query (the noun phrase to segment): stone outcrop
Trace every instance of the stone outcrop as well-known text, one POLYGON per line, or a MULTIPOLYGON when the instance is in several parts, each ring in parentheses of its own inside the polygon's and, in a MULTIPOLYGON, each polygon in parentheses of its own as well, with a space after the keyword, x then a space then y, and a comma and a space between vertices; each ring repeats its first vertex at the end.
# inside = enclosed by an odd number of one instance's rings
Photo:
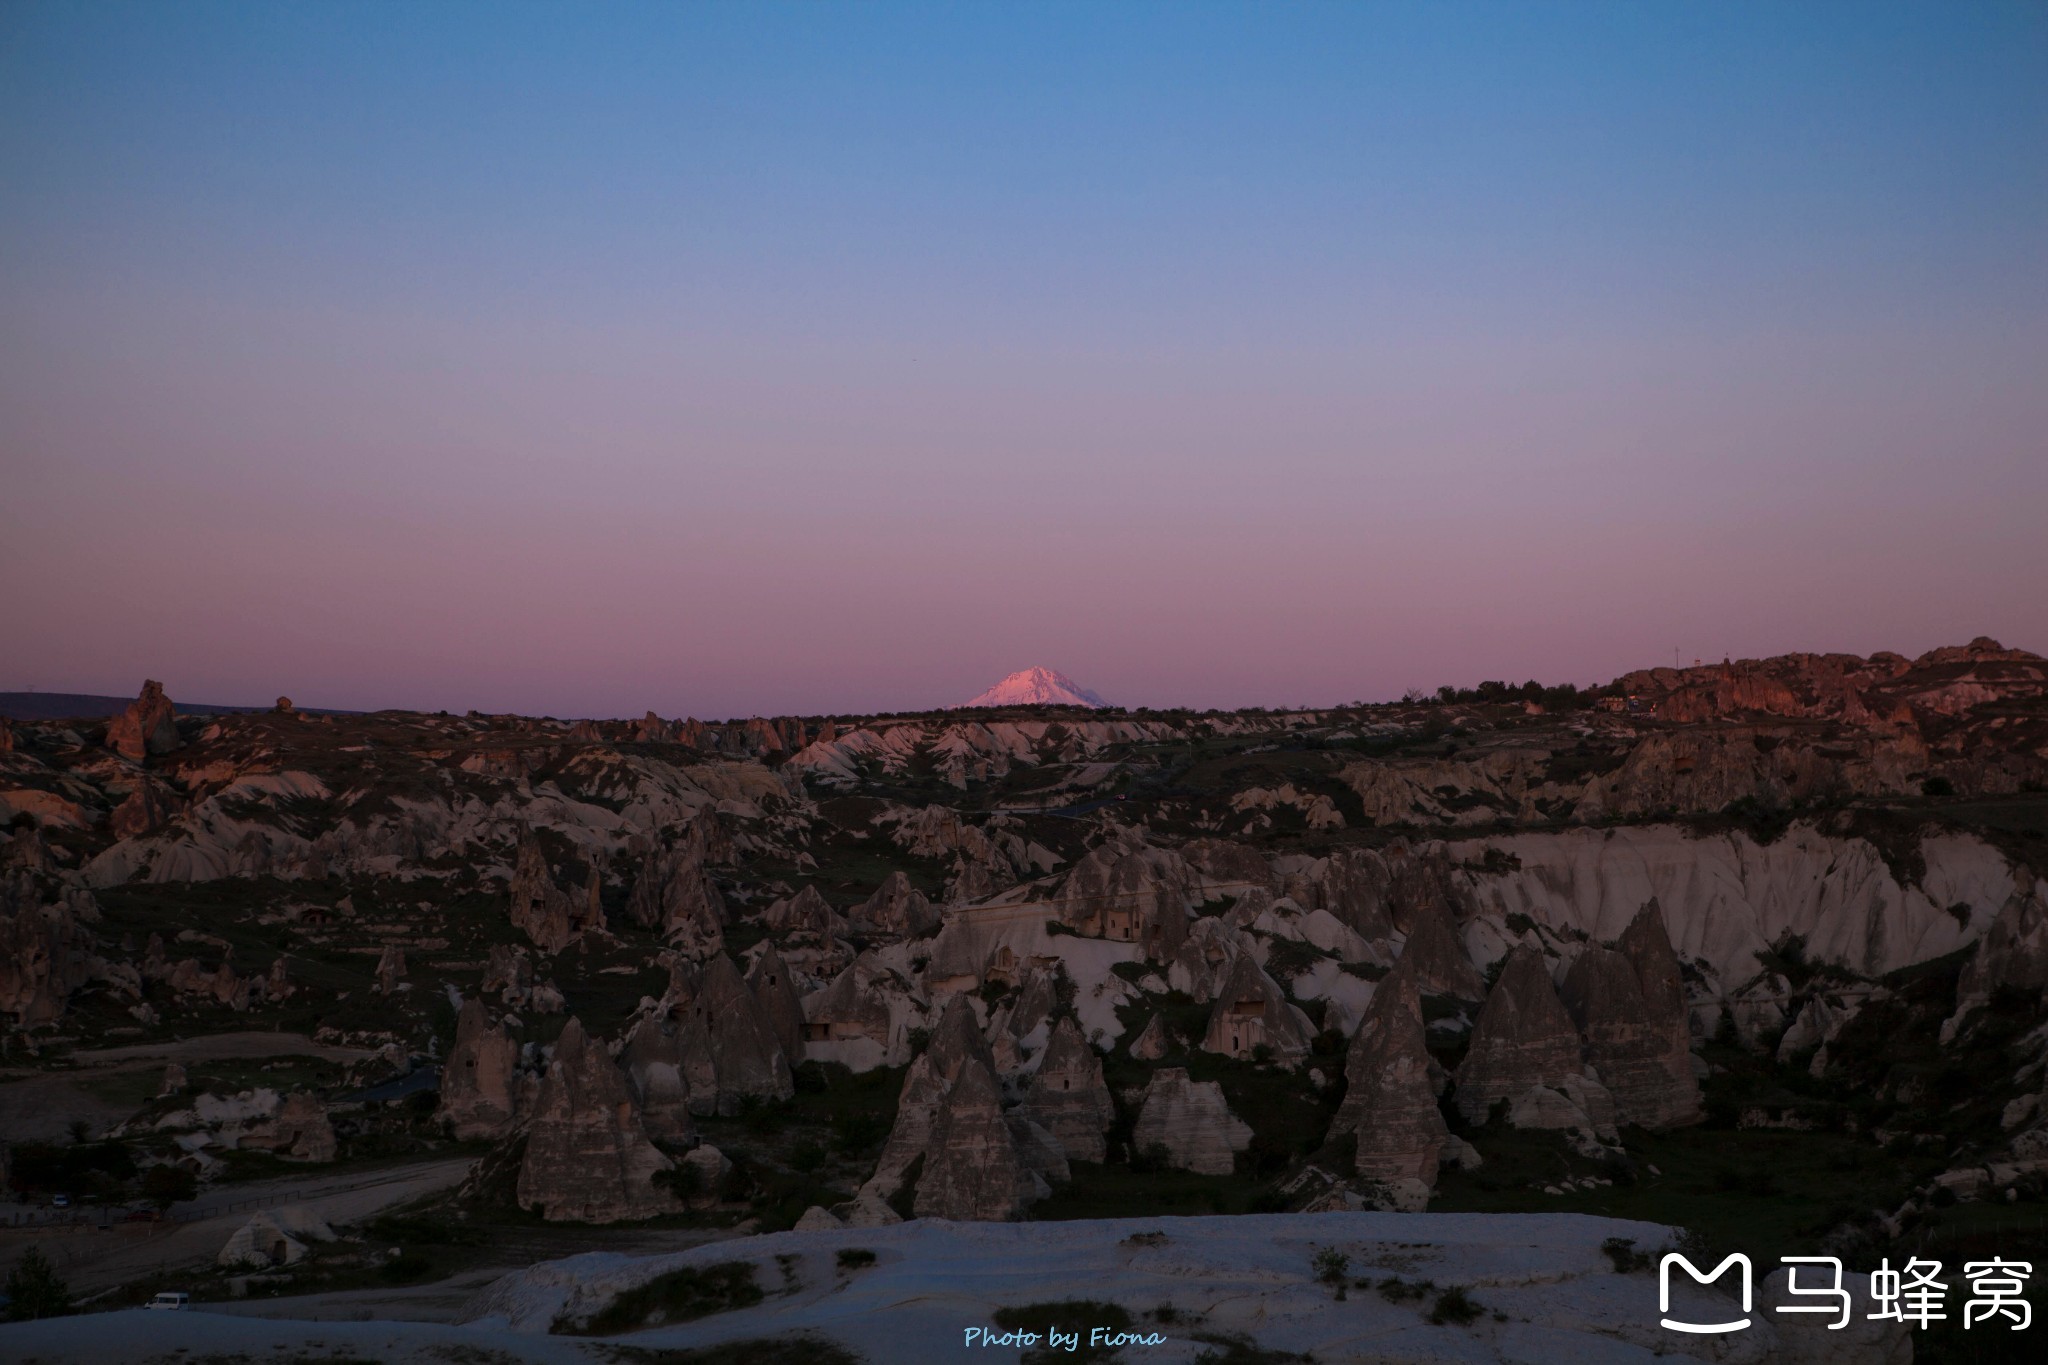
POLYGON ((505 1004, 516 1006, 524 1002, 533 984, 531 961, 523 949, 507 944, 495 944, 490 947, 480 990, 486 994, 497 992, 505 1004))
POLYGON ((932 1133, 942 1104, 962 1071, 971 1064, 994 1076, 996 1061, 977 1024, 971 1000, 964 994, 949 998, 926 1048, 911 1061, 900 1090, 895 1121, 881 1153, 874 1176, 862 1188, 883 1200, 895 1195, 914 1166, 929 1153, 932 1133))
POLYGON ((1139 943, 1148 959, 1163 963, 1170 961, 1186 937, 1188 912, 1197 877, 1179 853, 1149 845, 1138 833, 1127 832, 1100 845, 1078 861, 1062 883, 1057 897, 1060 921, 1082 935, 1139 943))
POLYGON ((654 1176, 673 1165, 647 1138, 624 1077, 601 1044, 588 1036, 573 1016, 564 1027, 539 1090, 515 1193, 520 1206, 554 1221, 607 1223, 653 1217, 677 1209, 675 1199, 654 1184, 654 1176))
POLYGON ((1700 1118, 1699 1089, 1691 1068, 1687 1014, 1678 968, 1654 900, 1640 911, 1623 936, 1621 952, 1591 944, 1581 952, 1566 975, 1560 993, 1585 1042, 1585 1056, 1612 1097, 1620 1122, 1662 1129, 1700 1118))
POLYGON ((519 1119, 519 1046, 491 1016, 480 999, 465 1000, 458 1017, 455 1043, 442 1068, 438 1116, 457 1140, 485 1139, 496 1140, 510 1133, 519 1119))
POLYGON ((783 1100, 795 1094, 790 1064, 779 1042, 775 1024, 747 986, 731 959, 721 953, 705 961, 701 983, 683 1023, 679 1041, 683 1076, 689 1088, 689 1107, 694 1114, 737 1115, 746 1099, 783 1100))
POLYGON ((1152 1073, 1132 1135, 1133 1156, 1161 1154, 1167 1165, 1204 1174, 1227 1175, 1233 1172, 1235 1154, 1248 1149, 1253 1131, 1231 1112, 1218 1082, 1191 1082, 1185 1068, 1163 1067, 1152 1073))
POLYGON ((324 1107, 316 1096, 307 1091, 297 1091, 287 1097, 273 1122, 272 1148, 278 1155, 291 1160, 313 1163, 333 1162, 338 1152, 337 1136, 324 1107))
POLYGON ((91 950, 91 939, 70 902, 44 907, 29 904, 12 915, 0 915, 0 1010, 13 1014, 19 1026, 26 1029, 52 1024, 62 1017, 71 994, 92 979, 99 964, 91 950))
POLYGON ((404 951, 394 943, 383 948, 375 970, 377 991, 381 995, 389 996, 394 993, 408 973, 404 951))
POLYGON ((788 967, 770 942, 765 945, 746 975, 746 984, 769 1022, 790 1066, 800 1065, 804 1057, 806 1022, 803 1005, 788 967))
MULTIPOLYGON (((1193 920, 1186 937, 1167 966, 1167 978, 1170 988, 1184 992, 1198 1003, 1212 1001, 1230 978, 1236 962, 1245 950, 1236 927, 1222 916, 1204 916, 1193 920)), ((1240 906, 1256 898, 1249 895, 1239 899, 1240 906)))
POLYGON ((1332 1133, 1355 1132, 1357 1174, 1392 1186, 1409 1179, 1433 1187, 1448 1128, 1437 1105, 1415 973, 1405 955, 1377 987, 1348 1051, 1346 1063, 1347 1090, 1332 1126, 1332 1133))
MULTIPOLYGON (((628 916, 643 928, 659 929, 677 950, 699 958, 723 954, 723 927, 728 908, 705 867, 700 838, 684 840, 675 847, 651 852, 643 861, 628 900, 628 916)), ((706 821, 701 820, 692 823, 693 832, 706 821)))
POLYGON ((1556 1087, 1584 1071, 1578 1029, 1558 996, 1542 953, 1530 947, 1517 947, 1509 955, 1478 1016, 1465 1057, 1456 1074, 1456 1104, 1469 1123, 1484 1123, 1496 1102, 1514 1099, 1533 1086, 1556 1087))
POLYGON ((807 1040, 819 1042, 867 1039, 886 1048, 895 1040, 896 1002, 904 999, 908 986, 872 952, 862 954, 831 980, 824 989, 802 999, 807 1040))
POLYGON ((1408 936, 1399 960, 1411 963, 1412 977, 1420 993, 1445 995, 1466 1001, 1481 1001, 1486 993, 1486 984, 1459 941, 1447 906, 1433 898, 1411 903, 1405 930, 1408 936))
POLYGON ((171 819, 177 805, 166 789, 152 781, 140 781, 109 817, 109 830, 117 840, 140 837, 158 830, 171 819))
POLYGON ((1106 1159, 1106 1133, 1114 1120, 1114 1105, 1104 1079, 1102 1063, 1071 1017, 1063 1017, 1055 1027, 1018 1113, 1050 1133, 1067 1159, 1100 1163, 1106 1159))
POLYGON ((1027 1166, 1001 1110, 1001 1094, 990 1070, 977 1058, 967 1057, 935 1113, 914 1203, 915 1216, 982 1221, 1008 1221, 1020 1218, 1029 1204, 1048 1190, 1027 1166))
POLYGON ((179 746, 179 740, 174 721, 174 708, 159 681, 146 680, 137 699, 121 714, 109 722, 106 734, 106 746, 126 758, 140 762, 149 756, 167 753, 179 746))
POLYGON ((774 932, 786 934, 808 934, 823 938, 841 937, 850 932, 846 919, 833 909, 814 885, 807 884, 793 896, 773 903, 763 914, 763 922, 774 932))
POLYGON ((695 1138, 697 1130, 690 1111, 690 1090, 684 1071, 682 1024, 663 1010, 641 1019, 618 1058, 639 1106, 642 1124, 648 1136, 658 1142, 687 1143, 695 1138))
POLYGON ((1306 1015, 1288 1001, 1280 986, 1264 971, 1248 951, 1239 955, 1222 987, 1217 991, 1202 1045, 1204 1050, 1243 1059, 1255 1058, 1264 1047, 1271 1060, 1290 1067, 1298 1064, 1310 1051, 1314 1027, 1306 1015))
POLYGON ((851 919, 855 926, 871 931, 894 934, 904 937, 918 937, 937 927, 940 919, 939 912, 923 894, 914 887, 905 873, 899 870, 888 876, 874 894, 853 911, 851 919))
POLYGON ((572 906, 570 899, 556 884, 541 846, 530 830, 524 830, 518 843, 513 874, 509 888, 511 923, 526 935, 540 952, 551 955, 561 952, 574 938, 572 906))
POLYGON ((1133 1059, 1151 1061, 1160 1059, 1167 1055, 1173 1046, 1173 1041, 1162 1014, 1155 1013, 1130 1045, 1129 1052, 1133 1059))

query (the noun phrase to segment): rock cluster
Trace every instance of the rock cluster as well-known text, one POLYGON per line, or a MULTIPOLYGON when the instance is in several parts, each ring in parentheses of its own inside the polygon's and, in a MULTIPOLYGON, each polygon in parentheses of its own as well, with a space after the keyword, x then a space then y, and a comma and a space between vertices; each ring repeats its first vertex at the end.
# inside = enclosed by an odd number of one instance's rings
POLYGON ((623 1076, 602 1045, 587 1035, 573 1016, 564 1028, 540 1086, 516 1187, 519 1206, 542 1214, 547 1220, 605 1223, 648 1218, 676 1209, 675 1199, 654 1183, 655 1174, 671 1169, 672 1163, 649 1141, 623 1076))
POLYGON ((1083 935, 1140 943, 1147 958, 1162 963, 1170 961, 1187 935, 1187 918, 1196 875, 1177 852, 1152 846, 1137 832, 1125 832, 1096 847, 1076 863, 1061 885, 1058 895, 1060 921, 1083 935))
POLYGON ((655 850, 646 855, 630 893, 627 907, 629 916, 643 928, 658 928, 676 950, 695 957, 708 957, 724 953, 723 923, 728 909, 707 870, 700 839, 688 839, 671 848, 655 850))

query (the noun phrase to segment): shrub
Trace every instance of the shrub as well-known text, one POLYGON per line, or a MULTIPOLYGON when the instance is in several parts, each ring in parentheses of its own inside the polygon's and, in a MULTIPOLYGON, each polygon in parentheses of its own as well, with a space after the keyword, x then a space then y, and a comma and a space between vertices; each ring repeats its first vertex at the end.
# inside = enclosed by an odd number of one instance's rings
POLYGON ((9 1321, 24 1321, 66 1315, 72 1311, 69 1287, 39 1248, 30 1247, 6 1277, 4 1289, 8 1299, 6 1314, 9 1321))
POLYGON ((688 1267, 663 1275, 619 1294, 607 1305, 581 1325, 567 1318, 557 1318, 550 1331, 572 1335, 608 1335, 652 1325, 681 1322, 759 1303, 764 1296, 755 1281, 755 1267, 751 1262, 733 1261, 702 1267, 688 1267))
POLYGON ((1470 1298, 1461 1287, 1454 1286, 1443 1291, 1438 1297, 1426 1319, 1434 1325, 1466 1325, 1477 1319, 1484 1311, 1480 1304, 1470 1298))
POLYGON ((841 1248, 837 1253, 837 1265, 843 1271, 853 1271, 873 1266, 878 1258, 874 1251, 864 1248, 841 1248))
POLYGON ((1326 1248, 1317 1252, 1312 1261, 1316 1279, 1334 1290, 1334 1297, 1340 1301, 1346 1297, 1345 1283, 1351 1261, 1348 1255, 1333 1248, 1326 1248))
POLYGON ((1634 1239, 1614 1237, 1604 1240, 1601 1248, 1610 1260, 1616 1274, 1627 1274, 1645 1270, 1650 1266, 1652 1258, 1648 1253, 1636 1251, 1634 1239))
POLYGON ((1922 785, 1922 794, 1933 799, 1953 796, 1955 792, 1952 782, 1940 776, 1926 778, 1922 785))

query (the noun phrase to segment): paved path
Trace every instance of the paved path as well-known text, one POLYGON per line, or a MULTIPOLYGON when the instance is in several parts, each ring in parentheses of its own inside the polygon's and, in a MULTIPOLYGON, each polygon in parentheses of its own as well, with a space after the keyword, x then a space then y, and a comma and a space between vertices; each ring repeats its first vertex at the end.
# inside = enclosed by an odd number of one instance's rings
POLYGON ((173 1216, 212 1215, 158 1224, 118 1224, 104 1232, 93 1226, 66 1230, 36 1229, 0 1231, 0 1265, 10 1265, 29 1245, 41 1246, 78 1295, 88 1295, 140 1278, 212 1263, 233 1233, 260 1207, 301 1204, 331 1223, 359 1223, 383 1210, 459 1184, 473 1166, 474 1158, 465 1157, 410 1164, 378 1171, 298 1176, 213 1188, 190 1204, 173 1207, 173 1216))

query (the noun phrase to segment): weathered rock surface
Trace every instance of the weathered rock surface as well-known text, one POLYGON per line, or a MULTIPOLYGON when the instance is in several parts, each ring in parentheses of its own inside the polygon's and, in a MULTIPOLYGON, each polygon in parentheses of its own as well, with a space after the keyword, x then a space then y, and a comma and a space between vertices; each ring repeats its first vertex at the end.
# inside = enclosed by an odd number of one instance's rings
POLYGON ((1155 1070, 1146 1091, 1133 1132, 1133 1154, 1147 1154, 1160 1149, 1168 1165, 1205 1174, 1226 1175, 1233 1172, 1235 1154, 1249 1148, 1253 1131, 1230 1111, 1219 1083, 1191 1081, 1185 1068, 1165 1067, 1155 1070))
POLYGON ((174 721, 174 708, 159 681, 146 680, 137 699, 120 715, 109 722, 106 735, 106 746, 126 758, 140 762, 150 755, 167 753, 179 746, 179 740, 174 721))
POLYGON ((1262 1047, 1268 1050, 1272 1060, 1287 1066, 1297 1065, 1310 1051, 1314 1028, 1305 1014, 1289 1002, 1279 985, 1263 970, 1249 952, 1239 954, 1224 985, 1217 991, 1202 1045, 1204 1050, 1244 1059, 1253 1058, 1262 1047))
POLYGON ((1484 979, 1470 960, 1456 934, 1448 909, 1439 899, 1432 897, 1410 903, 1405 929, 1408 936, 1399 960, 1412 963, 1412 977, 1419 991, 1427 994, 1452 996, 1465 1001, 1479 1001, 1487 994, 1484 979))
POLYGON ((972 1056, 965 1061, 937 1109, 913 1206, 917 1216, 982 1221, 1010 1221, 1020 1218, 1030 1203, 1047 1191, 1025 1165, 1001 1109, 1000 1093, 991 1071, 972 1056))
POLYGON ((1064 1017, 1054 1029, 1018 1114, 1050 1132, 1067 1159, 1100 1163, 1106 1156, 1106 1135, 1114 1119, 1114 1105, 1104 1079, 1102 1064, 1071 1017, 1064 1017))
POLYGON ((1643 908, 1624 936, 1624 952, 1588 945, 1568 970, 1559 994, 1586 1042, 1585 1056, 1613 1098, 1620 1122, 1662 1128, 1695 1121, 1700 1115, 1699 1087, 1691 1069, 1687 1012, 1661 915, 1653 902, 1643 908))
POLYGON ((1448 1128, 1437 1106, 1415 973, 1406 954, 1379 984, 1349 1048, 1346 1064, 1347 1090, 1333 1123, 1332 1133, 1353 1132, 1357 1134, 1357 1174, 1386 1184, 1409 1178, 1433 1187, 1448 1128))
MULTIPOLYGON (((674 847, 651 852, 644 860, 628 898, 628 915, 643 928, 659 928, 675 948, 692 956, 707 957, 723 953, 723 925, 728 910, 707 869, 697 841, 685 840, 674 847)), ((692 826, 693 831, 705 823, 701 820, 692 826)))
POLYGON ((1174 1045, 1162 1014, 1155 1013, 1130 1046, 1130 1054, 1134 1059, 1151 1061, 1165 1057, 1174 1045))
POLYGON ((699 989, 682 1026, 679 1042, 684 1078, 689 1088, 689 1107, 694 1114, 737 1114, 748 1097, 780 1101, 795 1094, 791 1067, 779 1043, 775 1024, 746 985, 732 959, 721 953, 706 960, 699 989))
POLYGON ((564 1028, 539 1091, 517 1185, 519 1206, 541 1213, 547 1220, 605 1223, 648 1218, 676 1210, 676 1200, 653 1184, 653 1176, 673 1164, 648 1140, 624 1077, 601 1044, 588 1036, 573 1016, 564 1028))
POLYGON ((937 927, 941 916, 930 900, 914 887, 905 873, 899 870, 891 873, 873 895, 855 909, 851 917, 854 923, 876 931, 910 937, 919 936, 937 927))
POLYGON ((407 974, 405 955, 402 948, 393 943, 384 948, 379 958, 375 971, 378 994, 388 996, 394 993, 407 974))
POLYGON ((690 1089, 684 1074, 682 1024, 664 1011, 659 1011, 639 1021, 618 1059, 639 1106, 642 1126, 650 1138, 661 1142, 686 1143, 694 1139, 697 1131, 690 1111, 690 1089))
POLYGON ((761 1010, 771 1025, 788 1063, 793 1069, 803 1061, 807 1029, 803 1004, 789 969, 770 942, 765 945, 746 975, 745 981, 761 1010))
POLYGON ((523 831, 517 847, 514 870, 509 889, 510 904, 509 913, 512 924, 526 934, 540 952, 551 955, 561 952, 574 938, 573 909, 570 899, 556 884, 539 841, 529 831, 523 831))
POLYGON ((1140 943, 1147 958, 1162 963, 1170 961, 1186 936, 1188 911, 1196 875, 1178 853, 1149 845, 1139 834, 1127 832, 1093 849, 1073 867, 1057 893, 1061 921, 1083 935, 1140 943))
POLYGON ((1484 1123, 1495 1102, 1514 1099, 1532 1086, 1555 1087, 1584 1072, 1579 1033, 1553 986, 1547 962, 1539 951, 1525 947, 1512 951, 1476 1020, 1465 1057, 1457 1072, 1456 1103, 1468 1122, 1484 1123))
POLYGON ((500 1025, 480 999, 466 1000, 458 1016, 456 1041, 442 1068, 438 1114, 457 1140, 498 1139, 508 1135, 518 1121, 518 1045, 500 1025))

